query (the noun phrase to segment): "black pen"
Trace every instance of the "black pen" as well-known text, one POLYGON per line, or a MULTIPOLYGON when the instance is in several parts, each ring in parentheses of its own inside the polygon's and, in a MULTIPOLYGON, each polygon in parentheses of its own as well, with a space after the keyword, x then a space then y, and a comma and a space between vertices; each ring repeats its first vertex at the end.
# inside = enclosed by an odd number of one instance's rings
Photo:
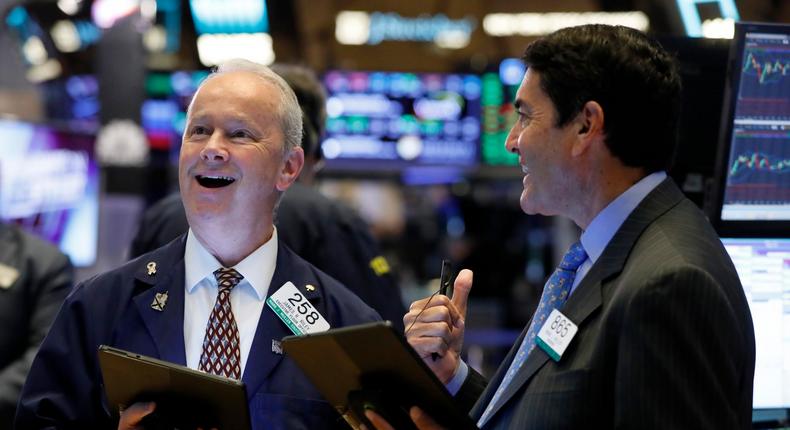
MULTIPOLYGON (((447 296, 447 290, 449 286, 451 278, 450 261, 448 260, 442 260, 442 264, 441 268, 440 277, 439 294, 447 296)), ((439 354, 435 352, 431 354, 433 362, 440 358, 439 354)))

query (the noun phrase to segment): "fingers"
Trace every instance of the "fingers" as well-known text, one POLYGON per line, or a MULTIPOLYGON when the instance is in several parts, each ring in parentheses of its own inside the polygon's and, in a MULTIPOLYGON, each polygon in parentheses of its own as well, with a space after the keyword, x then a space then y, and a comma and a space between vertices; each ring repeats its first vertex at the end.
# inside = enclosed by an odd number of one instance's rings
POLYGON ((417 406, 413 406, 410 410, 410 416, 412 420, 416 426, 419 430, 442 430, 443 428, 437 424, 434 420, 421 409, 417 406))
POLYGON ((463 317, 449 298, 443 295, 435 295, 428 298, 413 302, 410 307, 408 312, 404 315, 403 321, 407 331, 412 327, 412 324, 440 322, 441 321, 445 322, 450 327, 459 319, 463 317))
POLYGON ((473 284, 473 272, 467 269, 463 269, 459 273, 455 280, 453 293, 452 302, 460 315, 460 317, 465 319, 467 308, 468 297, 473 284))
POLYGON ((382 417, 376 413, 371 409, 365 410, 365 415, 367 418, 375 428, 377 430, 395 430, 387 421, 385 421, 382 417))
POLYGON ((129 430, 137 428, 144 417, 153 412, 156 406, 155 402, 139 402, 133 404, 124 410, 121 415, 118 427, 118 430, 129 430))
POLYGON ((450 345, 447 339, 443 337, 429 336, 410 336, 407 339, 408 342, 421 358, 426 359, 435 353, 442 357, 450 350, 450 345))

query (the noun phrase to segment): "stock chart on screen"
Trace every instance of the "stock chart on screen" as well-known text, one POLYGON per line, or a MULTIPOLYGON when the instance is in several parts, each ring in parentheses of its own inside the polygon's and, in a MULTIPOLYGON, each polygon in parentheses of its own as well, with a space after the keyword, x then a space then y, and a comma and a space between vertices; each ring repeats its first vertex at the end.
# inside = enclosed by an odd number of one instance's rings
POLYGON ((729 155, 721 216, 721 220, 790 220, 790 35, 785 27, 782 31, 771 32, 763 31, 745 32, 741 52, 736 58, 739 63, 739 74, 737 94, 731 126, 729 155))

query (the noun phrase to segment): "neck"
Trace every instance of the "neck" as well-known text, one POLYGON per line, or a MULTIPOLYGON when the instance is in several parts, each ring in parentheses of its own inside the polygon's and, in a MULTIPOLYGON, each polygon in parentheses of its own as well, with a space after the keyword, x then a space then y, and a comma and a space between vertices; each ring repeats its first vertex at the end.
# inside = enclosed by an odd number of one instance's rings
POLYGON ((248 230, 228 228, 202 228, 199 226, 191 226, 196 238, 224 267, 232 267, 236 265, 273 237, 273 226, 270 221, 267 225, 262 225, 260 229, 255 229, 256 233, 251 233, 248 230), (238 231, 244 234, 235 233, 238 231))
POLYGON ((598 169, 592 169, 585 186, 580 187, 580 204, 575 206, 581 210, 572 219, 582 230, 586 230, 589 225, 596 216, 614 200, 647 175, 644 169, 624 166, 617 159, 598 169))

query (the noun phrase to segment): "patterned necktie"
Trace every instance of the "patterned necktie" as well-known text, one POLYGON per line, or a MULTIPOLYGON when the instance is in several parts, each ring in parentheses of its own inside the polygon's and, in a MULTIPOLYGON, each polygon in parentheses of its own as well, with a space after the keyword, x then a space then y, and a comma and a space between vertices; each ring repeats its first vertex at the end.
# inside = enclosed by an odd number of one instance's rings
POLYGON ((576 242, 569 249, 564 256, 560 264, 545 284, 539 303, 528 329, 527 333, 501 383, 478 422, 478 427, 482 428, 489 418, 494 406, 535 347, 535 339, 552 309, 560 309, 567 299, 574 281, 577 269, 588 257, 580 242, 576 242))
POLYGON ((201 371, 239 380, 241 376, 240 343, 238 330, 231 307, 230 296, 231 291, 244 277, 234 269, 230 268, 220 268, 213 273, 218 283, 218 292, 217 299, 208 320, 199 367, 201 371))

